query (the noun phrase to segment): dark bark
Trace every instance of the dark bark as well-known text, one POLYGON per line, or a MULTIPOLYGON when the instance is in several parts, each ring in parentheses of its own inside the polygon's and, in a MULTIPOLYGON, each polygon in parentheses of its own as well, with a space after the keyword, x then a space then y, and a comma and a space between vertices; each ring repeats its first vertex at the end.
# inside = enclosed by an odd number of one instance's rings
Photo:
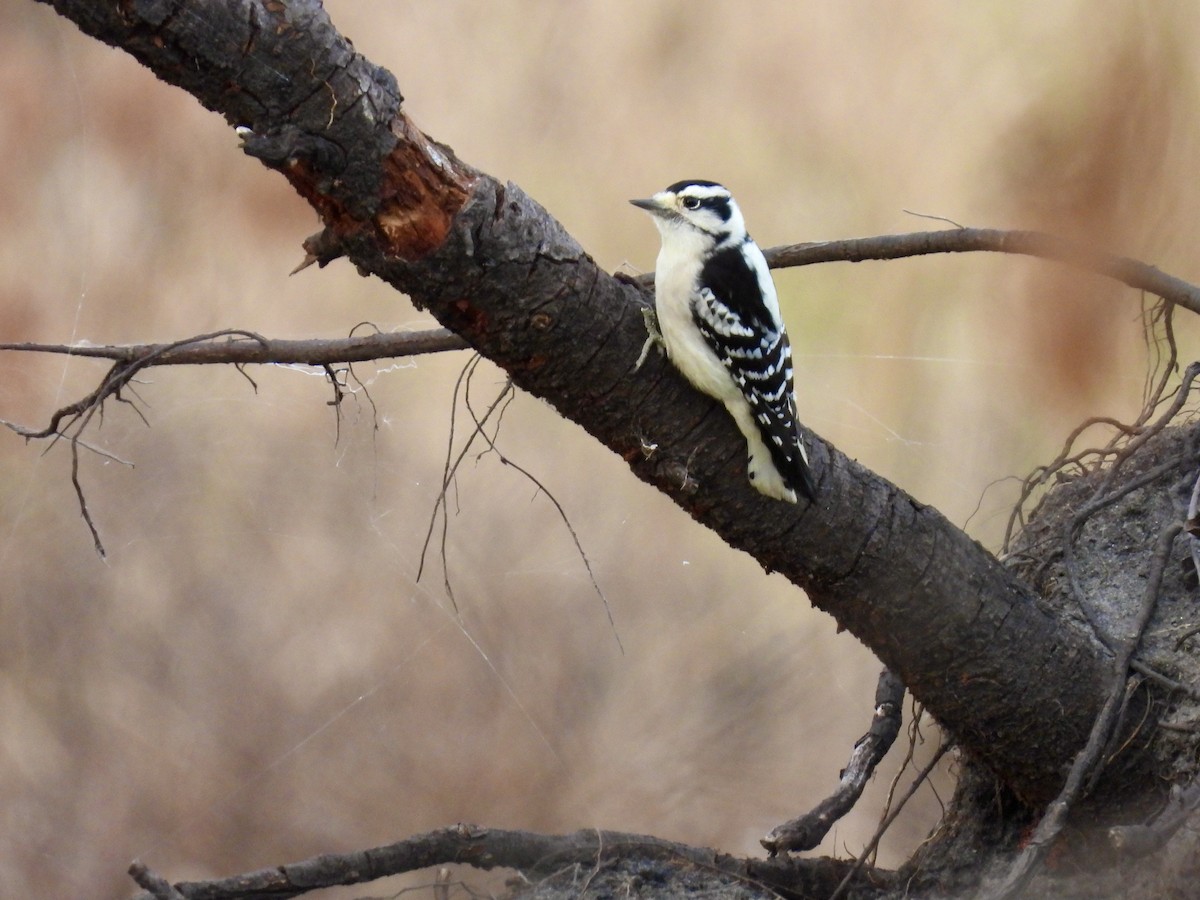
POLYGON ((550 215, 516 187, 486 178, 420 133, 401 113, 401 96, 391 75, 354 52, 316 2, 53 0, 52 5, 88 33, 131 53, 163 80, 181 86, 233 124, 248 127, 246 150, 281 172, 319 213, 326 227, 313 255, 324 263, 338 254, 392 284, 509 372, 520 387, 547 401, 625 459, 639 477, 664 491, 689 513, 770 569, 782 572, 875 652, 973 755, 983 760, 1029 801, 1052 797, 1102 703, 1106 668, 1101 647, 1084 632, 1042 608, 1033 592, 946 519, 811 434, 806 435, 818 484, 817 503, 792 507, 754 494, 746 482, 743 443, 723 410, 690 389, 661 359, 654 358, 636 377, 629 372, 645 336, 640 310, 649 298, 601 270, 550 215))
POLYGON ((222 364, 244 365, 257 364, 292 364, 318 366, 402 357, 467 348, 466 342, 446 329, 435 328, 411 332, 375 333, 341 339, 319 339, 293 340, 269 338, 244 332, 223 333, 217 337, 200 336, 172 343, 111 345, 107 346, 22 343, 0 345, 0 351, 42 352, 127 363, 141 363, 158 366, 222 364))
POLYGON ((1105 742, 1107 716, 1097 720, 1097 740, 1079 754, 1063 795, 1045 810, 1023 808, 993 773, 970 764, 961 767, 955 797, 935 839, 923 846, 902 872, 914 895, 999 897, 1114 898, 1141 900, 1193 896, 1200 851, 1195 832, 1177 826, 1193 795, 1185 788, 1174 803, 1167 801, 1168 785, 1191 785, 1197 779, 1200 657, 1179 642, 1198 618, 1196 590, 1186 586, 1180 561, 1192 568, 1187 537, 1172 536, 1185 517, 1200 458, 1200 431, 1195 422, 1159 431, 1170 411, 1139 434, 1137 453, 1123 455, 1133 442, 1114 452, 1123 463, 1084 472, 1073 465, 1052 472, 1062 483, 1046 496, 1013 547, 1016 564, 1044 587, 1043 601, 1061 616, 1092 620, 1122 657, 1136 646, 1139 659, 1122 672, 1115 664, 1110 686, 1122 728, 1105 742), (1150 785, 1130 773, 1157 771, 1162 780, 1150 785), (985 891, 976 890, 985 875, 993 882, 985 891), (1152 855, 1137 857, 1143 841, 1152 855), (1154 740, 1128 739, 1131 732, 1154 740))
POLYGON ((893 259, 940 253, 995 252, 1022 254, 1055 261, 1119 281, 1139 290, 1154 294, 1190 311, 1200 313, 1200 288, 1139 261, 1094 250, 1067 239, 1039 232, 968 228, 953 229, 832 242, 824 242, 775 249, 767 255, 774 265, 789 266, 829 260, 829 244, 836 244, 839 260, 852 262, 893 259))
POLYGON ((879 763, 893 744, 901 728, 904 684, 886 668, 880 675, 876 691, 874 712, 869 730, 855 744, 846 768, 839 774, 839 785, 832 794, 807 813, 772 829, 760 842, 772 858, 782 852, 806 851, 817 847, 833 825, 853 808, 879 763))
MULTIPOLYGON (((460 824, 376 848, 344 854, 329 854, 290 864, 207 882, 182 882, 170 887, 188 900, 239 900, 294 897, 323 887, 358 884, 402 873, 448 864, 467 864, 480 869, 519 868, 529 883, 526 894, 559 897, 582 896, 588 890, 579 886, 585 877, 595 896, 611 896, 600 885, 609 880, 624 884, 623 896, 643 896, 636 883, 649 889, 645 896, 687 896, 693 892, 686 884, 688 871, 697 873, 704 886, 699 895, 711 897, 716 889, 722 897, 767 898, 780 896, 778 890, 794 897, 828 896, 854 864, 844 860, 749 860, 647 836, 592 829, 565 835, 548 835, 460 824), (669 894, 654 884, 675 886, 669 894)), ((891 886, 892 880, 883 874, 862 877, 856 887, 858 897, 876 896, 891 886)), ((156 894, 139 894, 134 900, 148 900, 156 894)))

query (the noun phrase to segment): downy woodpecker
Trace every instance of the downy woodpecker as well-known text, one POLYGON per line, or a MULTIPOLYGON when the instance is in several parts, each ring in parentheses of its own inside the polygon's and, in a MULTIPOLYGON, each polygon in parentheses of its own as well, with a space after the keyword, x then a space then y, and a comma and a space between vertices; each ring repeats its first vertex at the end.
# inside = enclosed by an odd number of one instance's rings
POLYGON ((797 424, 790 345, 780 313, 775 287, 763 254, 747 232, 741 212, 727 188, 708 180, 681 180, 649 198, 629 201, 650 213, 663 239, 655 268, 657 332, 653 327, 643 358, 652 341, 662 343, 671 362, 699 390, 723 403, 748 441, 748 475, 753 486, 766 496, 795 503, 799 494, 814 500, 815 487, 797 424))

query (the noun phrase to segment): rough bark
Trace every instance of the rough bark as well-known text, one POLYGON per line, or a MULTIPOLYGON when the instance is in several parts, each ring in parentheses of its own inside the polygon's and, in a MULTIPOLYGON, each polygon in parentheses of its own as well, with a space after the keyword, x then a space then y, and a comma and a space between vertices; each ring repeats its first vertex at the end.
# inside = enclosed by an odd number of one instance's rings
POLYGON ((806 435, 819 485, 817 503, 795 507, 762 498, 746 485, 743 444, 724 412, 686 386, 662 359, 654 359, 635 377, 629 371, 645 336, 640 310, 647 300, 636 287, 602 272, 563 228, 519 188, 486 178, 419 131, 401 112, 401 96, 392 76, 356 53, 314 1, 232 0, 52 0, 52 6, 91 35, 127 51, 165 81, 181 86, 246 133, 246 150, 283 174, 320 214, 326 229, 308 248, 323 263, 339 254, 398 288, 513 376, 517 385, 549 402, 623 458, 640 478, 658 487, 733 546, 749 552, 768 569, 782 572, 875 652, 971 753, 988 764, 1029 801, 1046 800, 1060 785, 1064 767, 1084 741, 1102 700, 1103 650, 1087 633, 1041 607, 1034 593, 954 525, 812 434, 806 435))
POLYGON ((1012 861, 1040 847, 1044 860, 1010 896, 1027 898, 1152 900, 1194 896, 1200 849, 1194 827, 1200 711, 1200 659, 1195 652, 1197 601, 1188 536, 1170 536, 1187 515, 1188 495, 1197 489, 1200 430, 1194 421, 1148 436, 1119 469, 1101 468, 1085 473, 1071 466, 1059 474, 1062 484, 1045 498, 1013 547, 1015 564, 1043 589, 1043 602, 1063 618, 1089 619, 1113 646, 1135 644, 1139 649, 1131 672, 1109 680, 1120 696, 1125 730, 1108 742, 1085 778, 1087 789, 1072 802, 1058 839, 1044 842, 1038 833, 1057 816, 1056 803, 1047 812, 1022 807, 994 774, 972 764, 961 767, 955 798, 939 831, 899 873, 914 895, 1003 897, 1018 870, 1012 861), (1156 771, 1162 779, 1150 786, 1131 772, 1156 771), (1152 735, 1153 740, 1128 740, 1130 731, 1152 735), (1192 830, 1179 824, 1192 816, 1192 830))
POLYGON ((772 857, 781 853, 811 850, 818 846, 832 827, 854 807, 879 763, 893 744, 901 729, 904 686, 890 670, 885 669, 880 675, 876 691, 874 712, 869 730, 855 744, 848 763, 840 774, 837 789, 807 813, 773 828, 760 842, 772 857))
MULTIPOLYGON (((301 895, 317 887, 360 884, 395 874, 449 864, 467 864, 480 869, 519 868, 526 882, 513 895, 530 900, 585 896, 720 897, 729 900, 757 900, 782 896, 829 896, 853 865, 851 861, 827 859, 800 866, 787 859, 749 860, 647 836, 592 829, 565 835, 548 835, 460 824, 383 846, 345 854, 330 854, 215 881, 179 883, 169 887, 188 900, 244 900, 248 898, 285 898, 301 895)), ((875 880, 861 878, 859 897, 874 896, 891 886, 892 879, 882 874, 875 880)), ((140 880, 165 882, 135 862, 140 880)), ((133 900, 150 900, 159 896, 147 887, 148 894, 137 894, 133 900)))

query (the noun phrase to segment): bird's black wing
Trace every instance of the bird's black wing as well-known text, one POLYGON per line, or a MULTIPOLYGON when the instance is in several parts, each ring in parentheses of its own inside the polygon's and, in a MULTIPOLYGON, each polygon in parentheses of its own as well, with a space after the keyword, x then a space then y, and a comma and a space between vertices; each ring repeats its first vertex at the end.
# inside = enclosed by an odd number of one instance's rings
POLYGON ((782 324, 765 303, 756 273, 739 245, 719 250, 707 261, 701 272, 698 296, 693 305, 693 313, 697 326, 746 397, 777 469, 791 488, 810 499, 814 497, 815 489, 799 433, 795 406, 790 342, 782 324))

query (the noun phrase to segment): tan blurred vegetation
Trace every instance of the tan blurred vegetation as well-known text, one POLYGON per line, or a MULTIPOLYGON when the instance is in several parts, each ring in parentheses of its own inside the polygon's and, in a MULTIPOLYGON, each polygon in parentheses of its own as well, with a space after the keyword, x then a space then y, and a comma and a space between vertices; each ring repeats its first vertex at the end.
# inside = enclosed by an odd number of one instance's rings
MULTIPOLYGON (((137 391, 148 429, 130 408, 112 404, 88 440, 136 467, 84 454, 81 476, 110 557, 97 559, 71 493, 68 454, 0 435, 0 643, 0 859, 2 896, 120 896, 134 855, 175 878, 207 876, 379 843, 459 820, 553 831, 600 825, 753 853, 764 830, 820 799, 868 721, 877 663, 791 586, 725 547, 540 402, 519 396, 504 418, 501 448, 550 487, 571 518, 609 600, 624 654, 552 505, 492 455, 467 461, 454 496, 446 549, 462 620, 455 619, 437 570, 413 583, 445 456, 452 388, 465 354, 356 369, 369 388, 346 401, 339 429, 321 373, 284 369, 234 371, 151 371, 137 391)), ((1198 241, 1196 6, 1116 2, 771 3, 754 7, 701 3, 424 4, 326 0, 333 19, 364 53, 395 72, 416 121, 468 161, 538 197, 606 267, 651 268, 658 238, 626 201, 682 177, 720 178, 735 191, 762 245, 939 227, 906 209, 982 226, 1048 228, 1200 279, 1189 249, 1198 241)), ((0 6, 0 340, 127 342, 173 339, 228 326, 284 337, 340 336, 363 320, 389 330, 426 322, 403 298, 341 264, 287 278, 316 219, 281 179, 242 155, 224 122, 30 0, 0 6)), ((1146 356, 1133 292, 1024 259, 976 256, 815 268, 778 276, 798 359, 800 409, 809 424, 840 447, 963 524, 990 483, 1050 458, 1073 422, 1091 413, 1127 414, 1139 405, 1146 356)), ((98 381, 98 364, 0 355, 0 417, 35 425, 98 381)), ((824 853, 856 852, 868 837, 901 753, 895 750, 858 809, 824 844, 824 853)), ((883 862, 900 861, 937 819, 937 802, 930 793, 885 843, 883 862)), ((994 547, 1015 485, 988 490, 971 531, 994 547)), ((503 379, 485 365, 474 396, 484 407, 503 379)))

